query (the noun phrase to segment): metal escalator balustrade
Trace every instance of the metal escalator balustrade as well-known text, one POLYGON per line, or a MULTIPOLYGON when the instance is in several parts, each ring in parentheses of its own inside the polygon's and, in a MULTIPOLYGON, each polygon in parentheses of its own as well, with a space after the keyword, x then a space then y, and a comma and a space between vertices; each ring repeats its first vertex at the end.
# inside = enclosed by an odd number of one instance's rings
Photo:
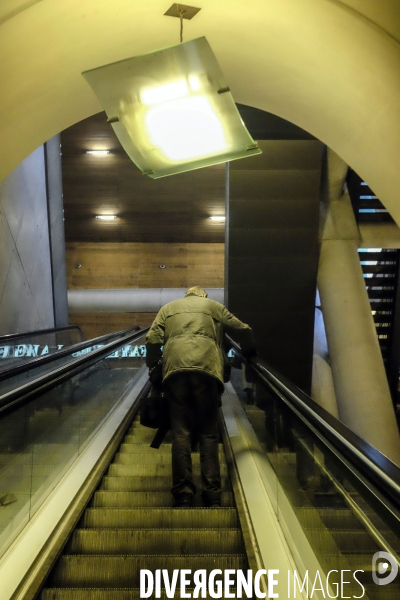
MULTIPOLYGON (((139 328, 135 327, 131 329, 127 329, 103 335, 94 339, 72 345, 38 357, 32 358, 26 361, 15 364, 0 372, 0 412, 1 406, 9 404, 9 394, 15 390, 15 395, 17 398, 21 395, 19 390, 24 385, 31 383, 35 386, 35 381, 47 376, 52 380, 52 374, 56 369, 60 369, 74 364, 80 356, 89 355, 100 350, 108 343, 130 333, 136 332, 139 328)), ((130 345, 126 346, 118 351, 121 355, 129 358, 133 357, 144 356, 145 350, 144 344, 135 346, 135 352, 132 352, 130 345), (139 347, 144 350, 141 353, 137 350, 139 347)))
MULTIPOLYGON (((117 353, 131 343, 143 344, 146 329, 133 333, 124 331, 114 335, 114 340, 61 365, 57 357, 50 357, 44 375, 41 360, 37 359, 34 375, 28 383, 24 383, 0 396, 0 557, 4 555, 13 541, 29 522, 64 475, 83 451, 133 384, 144 364, 144 357, 117 358, 117 353), (50 364, 53 370, 46 371, 50 364)), ((73 347, 74 355, 78 346, 81 350, 91 342, 73 347)))
POLYGON ((284 496, 290 505, 325 575, 339 571, 347 571, 349 583, 341 597, 361 597, 373 600, 394 600, 400 597, 400 576, 386 586, 385 579, 400 566, 400 472, 399 468, 329 414, 259 358, 254 356, 247 363, 255 381, 255 404, 248 404, 248 396, 243 393, 241 380, 236 378, 236 390, 242 399, 245 410, 277 478, 276 484, 281 491, 277 495, 278 506, 284 496), (387 571, 378 572, 379 561, 374 560, 378 552, 387 552, 391 558, 387 571), (350 579, 356 570, 360 584, 350 579))
POLYGON ((35 357, 42 356, 56 351, 64 347, 68 347, 83 341, 83 335, 81 329, 77 326, 73 325, 69 326, 18 333, 4 335, 0 336, 0 372, 7 369, 14 365, 28 360, 35 357))

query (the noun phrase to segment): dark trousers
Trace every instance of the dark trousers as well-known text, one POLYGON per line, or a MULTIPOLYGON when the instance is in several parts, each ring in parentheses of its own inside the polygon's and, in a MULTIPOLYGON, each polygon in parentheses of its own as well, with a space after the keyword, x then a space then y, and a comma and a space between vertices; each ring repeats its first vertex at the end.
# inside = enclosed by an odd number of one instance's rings
POLYGON ((221 483, 218 450, 218 411, 220 404, 220 396, 218 380, 200 372, 182 372, 172 375, 165 383, 169 401, 172 432, 173 436, 172 447, 172 466, 173 482, 172 493, 176 499, 183 493, 194 494, 196 490, 192 474, 192 461, 191 454, 192 446, 197 440, 199 443, 201 470, 203 491, 206 501, 212 502, 219 499, 221 491, 221 483))

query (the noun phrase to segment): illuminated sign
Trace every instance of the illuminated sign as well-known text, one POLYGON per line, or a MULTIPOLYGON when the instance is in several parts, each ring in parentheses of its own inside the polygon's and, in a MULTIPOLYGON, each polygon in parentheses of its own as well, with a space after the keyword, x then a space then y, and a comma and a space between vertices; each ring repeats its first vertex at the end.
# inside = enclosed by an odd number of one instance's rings
MULTIPOLYGON (((63 348, 63 344, 55 346, 33 344, 20 344, 13 346, 9 345, 5 346, 0 346, 0 359, 23 358, 36 358, 54 352, 63 348)), ((126 345, 105 358, 146 358, 146 345, 126 345)), ((100 348, 104 347, 104 345, 95 345, 83 349, 70 355, 73 357, 77 357, 82 356, 100 348)))
MULTIPOLYGON (((129 345, 126 345, 105 358, 146 358, 146 345, 137 345, 133 346, 129 345)), ((97 345, 90 347, 86 348, 76 353, 72 354, 73 357, 78 357, 93 351, 94 350, 104 347, 103 345, 97 345)))
MULTIPOLYGON (((36 358, 57 351, 65 346, 61 344, 56 346, 33 344, 21 344, 13 346, 0 346, 0 359, 23 358, 36 358)), ((146 347, 143 343, 142 345, 127 345, 119 349, 105 358, 146 358, 146 347)), ((92 345, 70 355, 74 358, 88 354, 93 351, 104 347, 104 345, 92 345)), ((232 348, 228 353, 228 357, 234 357, 234 352, 232 348)))
POLYGON ((60 349, 63 348, 63 345, 59 345, 55 347, 47 345, 42 346, 38 344, 21 344, 13 346, 0 346, 0 359, 19 358, 25 357, 29 358, 33 358, 45 355, 60 349))

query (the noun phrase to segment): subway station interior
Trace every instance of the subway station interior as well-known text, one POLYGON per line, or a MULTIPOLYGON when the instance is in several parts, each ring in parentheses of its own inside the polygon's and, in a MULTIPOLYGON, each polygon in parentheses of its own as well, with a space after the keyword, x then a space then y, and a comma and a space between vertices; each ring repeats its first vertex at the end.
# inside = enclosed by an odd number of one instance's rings
POLYGON ((400 597, 400 194, 400 6, 398 0, 199 0, 195 7, 133 0, 4 0, 0 7, 1 86, 0 105, 0 600, 135 600, 139 598, 356 598, 396 600, 400 597), (240 118, 261 153, 153 179, 137 167, 125 151, 114 122, 82 73, 206 36, 229 87, 218 90, 220 96, 232 95, 240 118), (222 480, 221 507, 206 507, 202 498, 199 450, 193 447, 193 471, 197 490, 193 507, 174 508, 171 492, 171 431, 167 432, 159 449, 150 446, 157 430, 141 425, 141 408, 150 391, 144 339, 159 309, 197 284, 253 329, 258 355, 247 357, 233 338, 224 342, 233 367, 222 397, 219 452, 222 480), (176 589, 169 589, 175 572, 176 589))

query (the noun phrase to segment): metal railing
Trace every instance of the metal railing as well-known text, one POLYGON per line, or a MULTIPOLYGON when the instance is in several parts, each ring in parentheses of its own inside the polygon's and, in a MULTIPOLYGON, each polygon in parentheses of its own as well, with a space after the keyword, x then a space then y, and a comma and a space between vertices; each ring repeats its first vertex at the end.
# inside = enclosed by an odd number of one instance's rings
POLYGON ((141 328, 137 327, 132 328, 128 328, 120 331, 107 334, 60 349, 55 351, 51 354, 47 354, 43 356, 33 358, 30 360, 12 366, 0 372, 0 382, 11 378, 20 373, 30 371, 48 363, 50 363, 61 358, 94 346, 101 344, 114 337, 120 336, 126 333, 137 331, 141 328))
POLYGON ((82 331, 80 327, 76 325, 67 326, 54 328, 43 329, 26 332, 17 333, 9 334, 5 334, 0 336, 0 344, 13 340, 21 338, 38 336, 41 335, 56 333, 75 330, 78 331, 83 340, 83 335, 82 331))
MULTIPOLYGON (((43 393, 47 392, 61 383, 74 376, 105 358, 120 348, 140 338, 147 332, 149 328, 145 328, 138 331, 128 333, 133 330, 118 332, 122 337, 99 348, 94 350, 88 354, 78 357, 70 362, 32 380, 0 396, 0 416, 9 413, 43 393)), ((88 343, 86 343, 67 348, 63 355, 75 353, 78 346, 88 347, 88 343)), ((94 338, 89 345, 97 345, 104 336, 100 338, 94 338)), ((55 353, 50 357, 54 360, 55 353)))
POLYGON ((254 372, 260 383, 279 400, 310 430, 323 446, 337 458, 356 487, 362 490, 369 503, 383 516, 397 534, 400 535, 400 469, 394 463, 320 406, 301 390, 290 382, 258 356, 246 357, 235 342, 227 336, 228 341, 242 361, 254 372))

